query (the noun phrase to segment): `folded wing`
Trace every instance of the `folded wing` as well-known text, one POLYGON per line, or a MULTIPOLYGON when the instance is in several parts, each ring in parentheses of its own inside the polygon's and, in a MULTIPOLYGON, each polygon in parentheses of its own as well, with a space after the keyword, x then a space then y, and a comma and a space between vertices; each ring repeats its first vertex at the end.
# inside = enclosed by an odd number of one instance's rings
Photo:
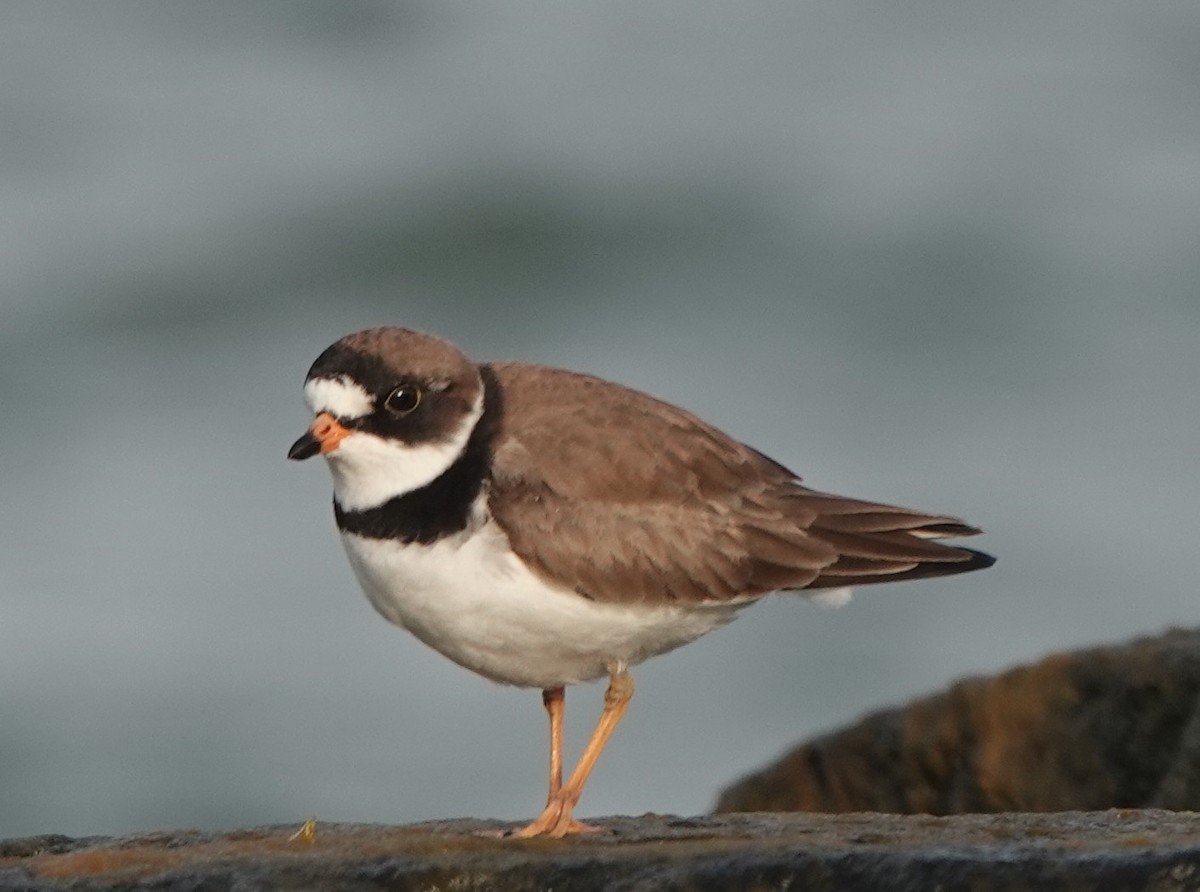
POLYGON ((520 403, 521 430, 507 429, 502 411, 491 480, 493 513, 519 555, 539 574, 592 600, 624 604, 703 603, 756 597, 775 590, 828 588, 951 574, 990 566, 990 556, 936 541, 979 532, 958 519, 818 492, 804 487, 789 470, 679 409, 637 392, 578 375, 526 378, 527 366, 495 365, 507 408, 520 403), (584 407, 569 417, 539 411, 539 406, 557 403, 537 391, 546 387, 573 388, 571 404, 584 407))

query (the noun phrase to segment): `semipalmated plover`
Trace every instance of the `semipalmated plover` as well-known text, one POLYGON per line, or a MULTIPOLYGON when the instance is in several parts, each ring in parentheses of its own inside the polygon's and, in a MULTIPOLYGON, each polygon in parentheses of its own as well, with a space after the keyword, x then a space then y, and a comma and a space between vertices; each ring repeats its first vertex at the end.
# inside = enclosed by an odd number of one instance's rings
POLYGON ((324 455, 333 477, 335 519, 353 571, 377 612, 460 665, 496 682, 541 689, 550 724, 550 780, 546 807, 518 836, 560 836, 588 828, 571 816, 590 770, 633 695, 630 666, 681 646, 733 619, 739 611, 775 590, 808 596, 856 585, 959 573, 991 566, 988 554, 935 541, 980 532, 956 518, 811 491, 787 468, 673 405, 597 377, 514 361, 476 364, 446 340, 403 328, 385 327, 350 334, 323 351, 308 372, 303 392, 316 418, 288 452, 292 460, 324 455), (565 686, 608 676, 602 715, 572 774, 562 783, 561 734, 565 686))

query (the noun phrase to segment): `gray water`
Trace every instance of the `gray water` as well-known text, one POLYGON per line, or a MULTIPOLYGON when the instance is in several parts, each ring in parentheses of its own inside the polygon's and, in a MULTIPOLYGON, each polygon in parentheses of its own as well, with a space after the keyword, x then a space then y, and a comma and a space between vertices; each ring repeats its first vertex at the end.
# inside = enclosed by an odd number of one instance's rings
MULTIPOLYGON (((464 2, 27 2, 0 12, 0 491, 0 836, 319 820, 403 821, 448 816, 529 817, 544 796, 544 722, 538 693, 492 687, 377 619, 353 583, 332 529, 327 473, 282 457, 308 420, 298 390, 309 362, 336 336, 367 325, 396 322, 444 334, 479 358, 524 358, 599 373, 682 404, 797 470, 815 487, 962 515, 989 531, 979 544, 1001 560, 984 574, 864 590, 841 611, 776 597, 710 637, 639 669, 634 706, 601 760, 580 808, 583 814, 705 811, 718 787, 800 739, 973 673, 993 672, 1050 651, 1198 622, 1195 571, 1200 423, 1200 8, 1193 3, 487 4, 464 2)), ((568 746, 576 752, 600 707, 595 685, 568 694, 568 746)))

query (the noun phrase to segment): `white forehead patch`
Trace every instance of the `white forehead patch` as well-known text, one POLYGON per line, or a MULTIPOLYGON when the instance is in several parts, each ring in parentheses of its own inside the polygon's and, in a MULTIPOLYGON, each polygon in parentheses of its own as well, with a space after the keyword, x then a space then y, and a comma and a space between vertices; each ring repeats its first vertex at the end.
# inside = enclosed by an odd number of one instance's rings
POLYGON ((406 444, 398 440, 386 439, 364 431, 353 430, 341 440, 336 448, 324 455, 333 476, 335 496, 343 510, 352 511, 378 507, 393 498, 421 488, 438 478, 460 457, 483 410, 483 395, 481 391, 474 404, 445 439, 434 443, 406 444))
POLYGON ((309 379, 304 386, 304 393, 306 401, 314 414, 327 411, 336 418, 359 418, 367 416, 373 411, 374 402, 370 394, 361 386, 346 376, 342 376, 336 379, 320 378, 309 379))

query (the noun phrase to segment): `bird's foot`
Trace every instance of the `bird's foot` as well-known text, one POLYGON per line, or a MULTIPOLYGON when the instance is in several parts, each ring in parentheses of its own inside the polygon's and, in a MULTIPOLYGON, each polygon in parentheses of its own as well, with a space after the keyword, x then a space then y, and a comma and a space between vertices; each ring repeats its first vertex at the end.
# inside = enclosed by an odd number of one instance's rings
POLYGON ((574 804, 563 797, 555 797, 550 800, 541 814, 528 825, 512 833, 513 838, 529 838, 540 837, 561 838, 569 834, 600 832, 603 828, 581 822, 573 818, 571 812, 574 804))

